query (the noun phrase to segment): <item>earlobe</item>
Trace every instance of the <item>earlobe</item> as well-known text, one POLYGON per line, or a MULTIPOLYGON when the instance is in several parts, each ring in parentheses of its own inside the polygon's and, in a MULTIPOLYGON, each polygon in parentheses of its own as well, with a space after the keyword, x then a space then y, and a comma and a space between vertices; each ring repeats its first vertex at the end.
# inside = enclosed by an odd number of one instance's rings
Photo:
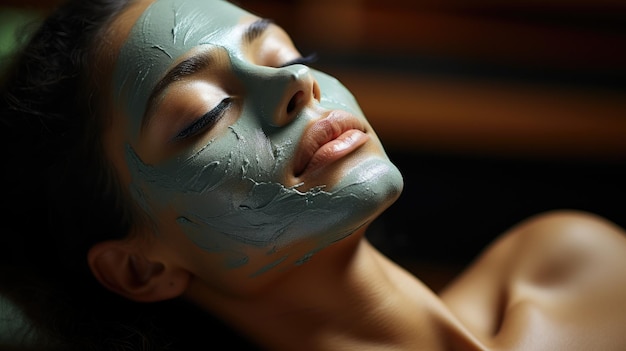
POLYGON ((91 270, 98 281, 109 290, 132 300, 143 302, 151 302, 165 300, 180 296, 187 288, 189 280, 189 273, 180 267, 170 267, 161 262, 146 258, 143 252, 134 249, 132 245, 125 241, 112 240, 99 243, 93 246, 88 253, 88 263, 91 270))

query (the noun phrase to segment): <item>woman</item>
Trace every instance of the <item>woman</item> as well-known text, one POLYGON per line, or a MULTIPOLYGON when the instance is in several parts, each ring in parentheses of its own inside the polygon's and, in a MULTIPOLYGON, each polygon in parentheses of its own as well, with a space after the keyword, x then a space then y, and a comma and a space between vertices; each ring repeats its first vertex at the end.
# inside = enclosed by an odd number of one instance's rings
MULTIPOLYGON (((82 297, 89 308, 66 318, 81 322, 43 330, 43 341, 84 346, 87 342, 62 338, 77 329, 85 339, 108 341, 110 350, 125 344, 119 329, 132 328, 130 344, 152 326, 135 323, 138 315, 149 318, 165 301, 188 300, 198 314, 216 316, 262 349, 281 350, 395 349, 400 350, 619 350, 626 345, 626 244, 622 230, 593 215, 570 212, 551 213, 527 220, 504 235, 438 297, 416 278, 386 258, 363 237, 369 224, 399 196, 403 183, 399 170, 391 163, 353 97, 338 81, 308 67, 286 33, 274 24, 221 0, 139 0, 124 4, 88 4, 78 0, 59 12, 35 37, 7 83, 5 120, 12 149, 8 159, 12 207, 6 233, 11 245, 30 234, 24 248, 39 261, 22 263, 42 275, 55 277, 43 282, 58 296, 82 297), (53 79, 35 70, 44 54, 50 66, 65 68, 53 79), (96 291, 109 301, 105 289, 124 299, 103 305, 89 293, 96 291), (105 325, 117 338, 92 331, 105 325), (78 280, 81 268, 96 280, 78 280), (141 311, 120 314, 120 307, 141 311), (33 85, 34 75, 47 84, 33 85), (28 227, 45 221, 37 231, 28 227)), ((203 321, 191 321, 186 314, 177 314, 171 326, 190 329, 209 348, 215 343, 204 334, 214 329, 203 321)), ((173 331, 159 325, 156 334, 173 331)), ((80 306, 81 301, 67 301, 67 306, 80 306)), ((34 326, 50 326, 44 318, 34 326)))

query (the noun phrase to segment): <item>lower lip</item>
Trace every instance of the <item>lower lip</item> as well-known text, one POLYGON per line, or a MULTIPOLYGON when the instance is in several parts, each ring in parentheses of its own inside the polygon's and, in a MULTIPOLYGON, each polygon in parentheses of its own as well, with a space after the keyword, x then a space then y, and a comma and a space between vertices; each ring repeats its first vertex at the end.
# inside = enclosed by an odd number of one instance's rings
POLYGON ((363 132, 355 129, 346 131, 338 137, 323 145, 316 151, 305 169, 303 173, 307 173, 313 171, 344 157, 360 147, 369 140, 369 136, 363 132))

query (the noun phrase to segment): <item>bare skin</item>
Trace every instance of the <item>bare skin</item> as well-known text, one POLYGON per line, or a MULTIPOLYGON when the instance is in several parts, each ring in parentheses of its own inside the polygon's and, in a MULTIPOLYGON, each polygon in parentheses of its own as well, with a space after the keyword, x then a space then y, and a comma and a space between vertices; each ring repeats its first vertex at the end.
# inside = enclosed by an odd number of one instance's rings
MULTIPOLYGON (((148 302, 183 296, 210 313, 219 316, 264 348, 274 350, 621 350, 626 343, 626 243, 624 231, 597 217, 579 212, 555 212, 533 218, 513 228, 484 252, 473 265, 438 296, 418 279, 383 255, 364 238, 367 226, 375 216, 363 219, 363 226, 351 235, 323 249, 307 262, 250 279, 249 272, 223 272, 216 270, 219 260, 187 239, 176 223, 176 215, 167 209, 154 215, 159 235, 154 235, 152 225, 138 227, 127 239, 97 244, 89 253, 89 262, 94 273, 104 286, 132 300, 148 302)), ((113 121, 106 132, 107 152, 125 184, 129 184, 131 175, 124 157, 125 144, 130 143, 129 116, 109 97, 113 121)), ((113 23, 109 35, 110 52, 118 52, 134 22, 150 2, 140 0, 113 23)), ((380 151, 374 144, 337 161, 320 173, 332 180, 341 171, 380 151)), ((288 248, 297 257, 304 255, 310 248, 307 242, 297 242, 288 248)), ((109 74, 115 64, 104 62, 109 74)))
POLYGON ((441 294, 442 300, 468 329, 492 349, 531 350, 623 350, 626 339, 626 237, 623 229, 599 217, 580 212, 556 212, 532 218, 515 227, 485 251, 479 260, 441 294))
POLYGON ((274 287, 247 301, 211 294, 200 281, 193 281, 185 295, 213 313, 218 313, 271 349, 333 350, 337 349, 396 350, 621 350, 626 343, 626 267, 626 240, 624 231, 600 218, 584 213, 562 211, 546 214, 528 220, 506 233, 454 282, 438 296, 416 278, 383 256, 364 239, 355 237, 334 246, 274 287))

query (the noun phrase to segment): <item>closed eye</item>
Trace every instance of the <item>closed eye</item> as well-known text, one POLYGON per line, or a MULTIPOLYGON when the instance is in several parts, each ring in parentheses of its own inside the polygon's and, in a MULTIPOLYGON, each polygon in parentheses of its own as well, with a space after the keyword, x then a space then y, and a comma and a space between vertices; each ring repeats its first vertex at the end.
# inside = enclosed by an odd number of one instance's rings
POLYGON ((309 65, 317 61, 318 57, 316 53, 314 53, 304 57, 300 57, 293 60, 287 62, 279 66, 278 68, 281 68, 289 66, 298 64, 309 65))
POLYGON ((213 127, 221 118, 224 114, 232 105, 233 99, 229 97, 230 98, 223 99, 216 107, 209 111, 199 118, 197 119, 190 125, 178 133, 173 139, 173 141, 180 141, 188 138, 193 136, 197 134, 201 131, 207 128, 213 127))

